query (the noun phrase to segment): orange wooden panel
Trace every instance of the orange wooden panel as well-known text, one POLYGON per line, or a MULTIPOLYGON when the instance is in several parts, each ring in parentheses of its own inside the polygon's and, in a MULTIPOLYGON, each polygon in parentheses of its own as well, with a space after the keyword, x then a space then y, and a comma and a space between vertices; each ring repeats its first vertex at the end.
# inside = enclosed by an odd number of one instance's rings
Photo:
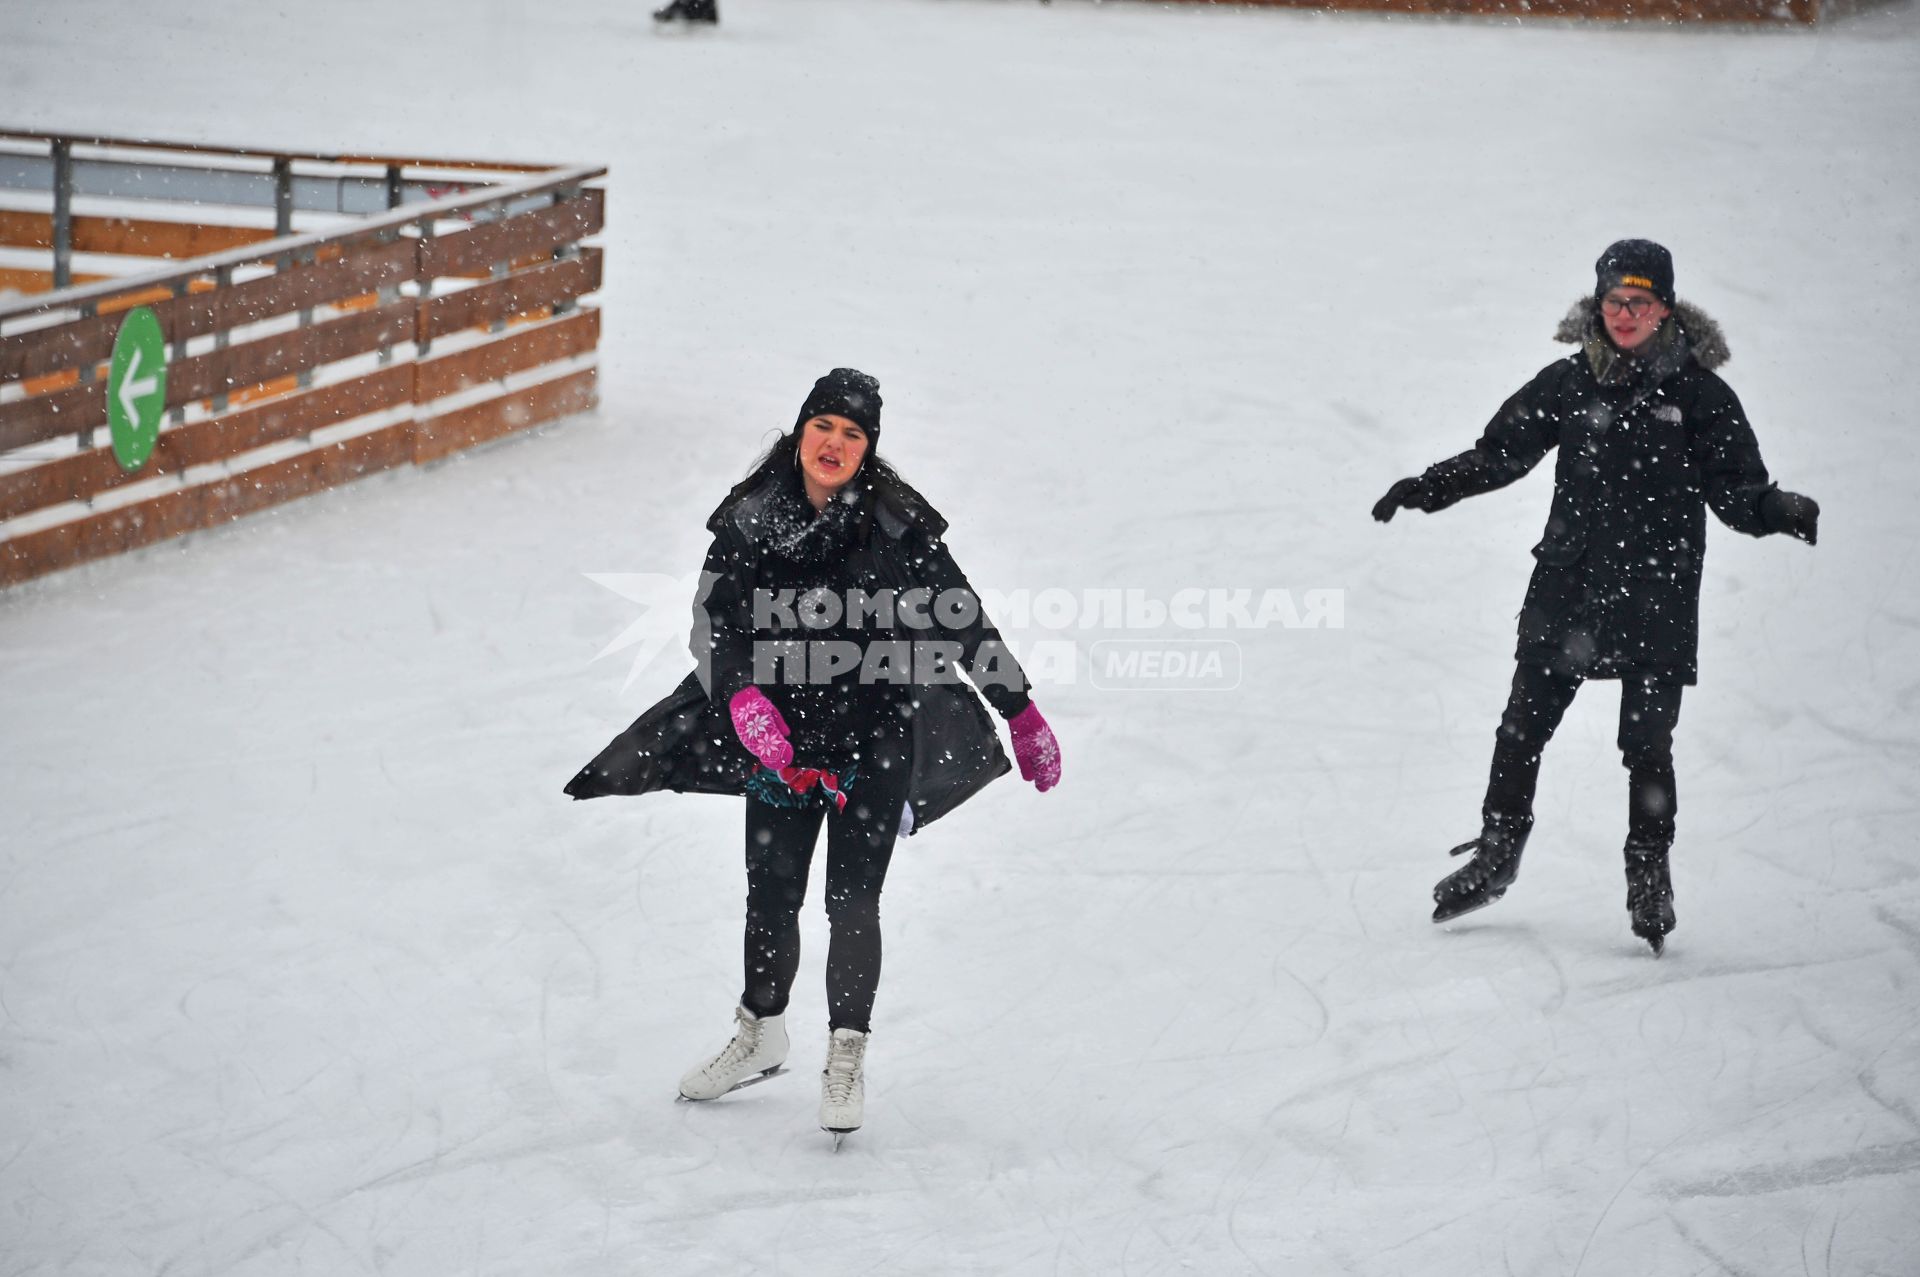
POLYGON ((107 418, 104 382, 96 381, 0 406, 0 451, 46 440, 94 426, 105 426, 107 418))
MULTIPOLYGON (((199 224, 114 217, 77 216, 72 219, 71 246, 74 252, 129 255, 168 259, 188 259, 264 242, 276 236, 271 229, 199 224)), ((53 245, 53 220, 51 214, 22 211, 0 210, 0 244, 16 247, 51 249, 53 245)))
POLYGON ((386 244, 355 245, 353 251, 220 289, 210 280, 196 279, 188 282, 188 297, 174 298, 168 289, 147 289, 100 301, 100 316, 0 337, 0 380, 11 380, 108 358, 122 319, 115 312, 136 304, 151 304, 169 341, 179 341, 300 309, 360 296, 413 279, 417 247, 412 239, 386 244))
POLYGON ((0 520, 52 505, 90 497, 119 486, 247 452, 255 448, 411 401, 415 368, 413 364, 398 364, 366 375, 204 421, 162 430, 147 465, 131 475, 121 470, 108 445, 0 475, 0 520))
MULTIPOLYGON (((99 313, 104 316, 117 314, 138 306, 157 306, 174 301, 172 290, 164 288, 150 288, 103 300, 98 307, 99 313)), ((189 295, 199 295, 214 291, 219 286, 211 279, 196 279, 188 282, 187 291, 189 295)))
POLYGON ((600 248, 588 247, 580 255, 429 300, 422 309, 422 334, 430 338, 524 314, 597 291, 601 286, 604 255, 600 248))
POLYGON ((169 370, 168 404, 182 403, 226 390, 258 385, 283 375, 317 367, 411 339, 415 328, 416 303, 403 301, 390 306, 290 330, 283 334, 242 343, 193 359, 180 361, 180 367, 192 366, 201 379, 190 388, 183 387, 177 400, 169 370))
POLYGON ((24 211, 0 210, 0 245, 11 247, 51 250, 53 244, 51 215, 24 211))
POLYGON ((22 382, 25 392, 30 395, 48 393, 77 385, 80 378, 80 369, 69 369, 64 371, 47 374, 39 377, 29 378, 22 382))
MULTIPOLYGON (((549 263, 555 260, 551 251, 514 257, 509 263, 509 270, 517 272, 549 263)), ((491 266, 448 273, 441 278, 455 278, 477 280, 487 280, 492 278, 491 266)))
POLYGON ((597 402, 597 369, 589 368, 573 374, 495 398, 462 410, 416 421, 414 461, 424 463, 554 418, 587 410, 597 402))
POLYGON ((426 360, 416 365, 415 402, 424 402, 515 373, 584 353, 596 347, 600 332, 600 312, 590 307, 557 322, 521 330, 515 334, 453 354, 426 360))
POLYGON ((174 435, 179 437, 165 457, 167 464, 180 468, 230 456, 409 401, 414 371, 412 364, 397 364, 362 376, 163 433, 155 457, 174 435))
MULTIPOLYGON (((23 378, 20 384, 27 395, 36 395, 73 386, 79 382, 81 369, 70 367, 61 370, 23 378)), ((113 300, 106 304, 113 312, 173 299, 169 290, 151 290, 145 293, 137 292, 113 300)), ((195 281, 191 292, 200 293, 212 290, 215 286, 211 281, 195 281)), ((106 377, 105 359, 94 362, 95 376, 106 377)))
MULTIPOLYGON (((51 270, 42 271, 24 268, 0 267, 0 290, 33 294, 53 291, 53 275, 51 270)), ((109 277, 96 274, 74 274, 71 279, 74 285, 96 282, 109 277)))
POLYGON ((0 585, 11 584, 70 566, 105 557, 202 527, 203 493, 190 487, 128 506, 0 542, 0 585))
POLYGON ((369 473, 408 464, 412 454, 413 422, 400 423, 325 446, 206 485, 208 524, 223 522, 314 492, 342 484, 369 473))
MULTIPOLYGON (((183 285, 187 280, 221 269, 241 270, 255 265, 272 263, 289 254, 316 253, 348 245, 382 244, 428 215, 442 222, 475 214, 503 201, 537 200, 562 191, 579 191, 585 182, 604 176, 605 169, 586 167, 560 167, 520 180, 488 185, 481 191, 440 200, 426 207, 409 206, 365 217, 347 230, 330 234, 296 234, 196 259, 180 268, 159 270, 143 275, 142 287, 183 285)), ((0 303, 0 314, 9 321, 62 308, 96 305, 126 289, 121 282, 111 280, 66 290, 58 297, 0 303)))
POLYGON ((495 262, 549 254, 555 249, 597 233, 604 225, 605 192, 599 188, 586 188, 578 198, 495 222, 475 224, 470 230, 437 236, 421 242, 421 271, 426 278, 483 272, 495 262))
POLYGON ((360 246, 355 251, 232 286, 221 294, 217 326, 225 328, 369 293, 382 287, 396 286, 416 277, 418 241, 403 239, 387 244, 360 246))
POLYGON ((9 584, 204 528, 381 470, 407 464, 412 454, 412 422, 403 422, 211 483, 179 490, 0 543, 0 585, 9 584))
POLYGON ((0 585, 10 584, 209 526, 410 461, 430 461, 553 418, 591 408, 596 401, 596 370, 587 370, 425 422, 403 422, 213 482, 168 493, 0 543, 0 585))
MULTIPOLYGON (((258 385, 286 375, 412 339, 416 325, 416 303, 405 301, 385 308, 331 320, 169 363, 164 404, 173 407, 258 385)), ((97 381, 0 406, 0 450, 106 425, 105 381, 97 381)))
POLYGON ((233 391, 229 398, 229 407, 242 407, 268 399, 288 394, 299 389, 298 374, 281 377, 233 391))

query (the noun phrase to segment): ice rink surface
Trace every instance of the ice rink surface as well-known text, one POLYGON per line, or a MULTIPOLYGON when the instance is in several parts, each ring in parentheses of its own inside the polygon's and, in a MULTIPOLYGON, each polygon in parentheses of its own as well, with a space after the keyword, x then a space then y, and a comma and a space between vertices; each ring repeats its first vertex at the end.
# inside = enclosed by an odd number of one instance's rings
POLYGON ((392 475, 0 595, 0 1275, 396 1274, 1709 1274, 1903 1277, 1920 1271, 1920 412, 1920 11, 1904 3, 1810 30, 1687 30, 987 0, 726 0, 718 33, 658 36, 640 3, 0 3, 0 118, 12 126, 294 148, 598 162, 610 167, 601 409, 427 470, 392 475), (1146 694, 1053 679, 1036 693, 1063 741, 1065 782, 1044 798, 1011 778, 899 850, 887 891, 888 961, 870 1054, 867 1125, 836 1156, 813 1122, 825 1035, 816 893, 788 1076, 706 1107, 672 1103, 677 1076, 729 1031, 743 887, 736 802, 671 795, 571 805, 561 783, 687 667, 677 646, 628 681, 631 652, 594 660, 641 608, 586 574, 683 576, 699 567, 705 514, 833 364, 877 373, 887 395, 885 453, 952 517, 955 553, 984 589, 1340 589, 1343 626, 1242 631, 1237 691, 1146 694), (1631 234, 1673 247, 1681 292, 1724 324, 1740 392, 1776 479, 1823 502, 1821 545, 1709 534, 1700 681, 1679 725, 1678 931, 1659 962, 1626 929, 1615 686, 1589 686, 1548 754, 1526 871, 1505 902, 1441 930, 1426 919, 1448 847, 1471 836, 1550 477, 1382 528, 1366 512, 1390 481, 1468 445, 1503 397, 1563 351, 1549 336, 1607 241, 1631 234))

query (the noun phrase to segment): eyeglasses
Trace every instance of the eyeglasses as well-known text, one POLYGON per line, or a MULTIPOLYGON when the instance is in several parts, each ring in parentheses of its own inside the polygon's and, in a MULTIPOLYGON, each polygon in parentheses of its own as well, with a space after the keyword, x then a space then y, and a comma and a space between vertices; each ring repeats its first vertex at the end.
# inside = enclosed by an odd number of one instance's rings
POLYGON ((1617 315, 1624 312, 1635 318, 1643 317, 1655 306, 1661 304, 1656 298, 1646 297, 1622 297, 1608 296, 1603 298, 1601 304, 1605 312, 1610 315, 1617 315))

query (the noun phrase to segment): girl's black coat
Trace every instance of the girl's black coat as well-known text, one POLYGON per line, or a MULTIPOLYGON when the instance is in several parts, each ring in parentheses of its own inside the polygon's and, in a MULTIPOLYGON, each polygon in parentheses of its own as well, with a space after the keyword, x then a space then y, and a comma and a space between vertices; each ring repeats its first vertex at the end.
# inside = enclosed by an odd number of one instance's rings
MULTIPOLYGON (((696 601, 692 646, 697 663, 712 673, 710 690, 697 670, 613 740, 567 784, 565 792, 577 799, 671 791, 741 795, 756 762, 738 741, 727 706, 735 693, 752 682, 752 594, 761 574, 766 506, 772 495, 765 485, 725 501, 707 524, 715 537, 704 568, 702 597, 696 601)), ((945 814, 1011 768, 994 726, 973 690, 961 683, 927 683, 911 688, 912 773, 908 796, 915 831, 945 814)), ((862 572, 899 591, 925 586, 935 595, 949 589, 972 589, 942 542, 946 521, 921 503, 911 516, 881 495, 849 552, 862 572)), ((971 672, 984 644, 999 650, 998 659, 1012 666, 982 609, 975 624, 963 630, 941 629, 934 637, 960 642, 964 666, 971 672)), ((982 689, 1004 716, 1012 717, 1029 704, 1024 677, 1016 674, 1018 689, 990 684, 982 689)))
POLYGON ((1691 685, 1697 678, 1698 614, 1707 506, 1731 529, 1754 536, 1768 534, 1761 499, 1773 487, 1740 401, 1713 369, 1728 358, 1718 327, 1704 314, 1682 302, 1672 321, 1680 340, 1619 384, 1604 385, 1596 372, 1610 357, 1590 298, 1574 308, 1556 335, 1584 349, 1547 367, 1500 408, 1473 449, 1432 466, 1421 479, 1430 511, 1513 483, 1558 447, 1553 499, 1544 536, 1532 550, 1537 562, 1521 612, 1516 659, 1584 677, 1647 676, 1691 685))

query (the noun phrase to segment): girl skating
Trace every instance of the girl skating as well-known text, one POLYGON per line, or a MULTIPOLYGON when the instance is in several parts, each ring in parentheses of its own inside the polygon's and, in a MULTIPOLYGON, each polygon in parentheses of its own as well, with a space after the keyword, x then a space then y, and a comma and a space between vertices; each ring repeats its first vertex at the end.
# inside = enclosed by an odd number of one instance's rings
POLYGON ((882 955, 879 901, 898 835, 926 827, 1010 768, 987 712, 959 675, 965 671, 1008 725, 1022 776, 1044 793, 1060 779, 1059 748, 1019 669, 942 540, 946 520, 877 455, 882 402, 877 381, 852 369, 836 369, 815 383, 795 423, 715 510, 691 643, 699 668, 581 770, 566 789, 576 798, 670 790, 744 795, 747 901, 742 984, 731 1041, 680 1080, 685 1100, 710 1100, 781 1071, 790 1048, 785 1014, 799 959, 799 919, 821 823, 827 824, 826 909, 832 926, 827 969, 828 1039, 819 1124, 839 1137, 863 1124, 865 1056, 882 955))

